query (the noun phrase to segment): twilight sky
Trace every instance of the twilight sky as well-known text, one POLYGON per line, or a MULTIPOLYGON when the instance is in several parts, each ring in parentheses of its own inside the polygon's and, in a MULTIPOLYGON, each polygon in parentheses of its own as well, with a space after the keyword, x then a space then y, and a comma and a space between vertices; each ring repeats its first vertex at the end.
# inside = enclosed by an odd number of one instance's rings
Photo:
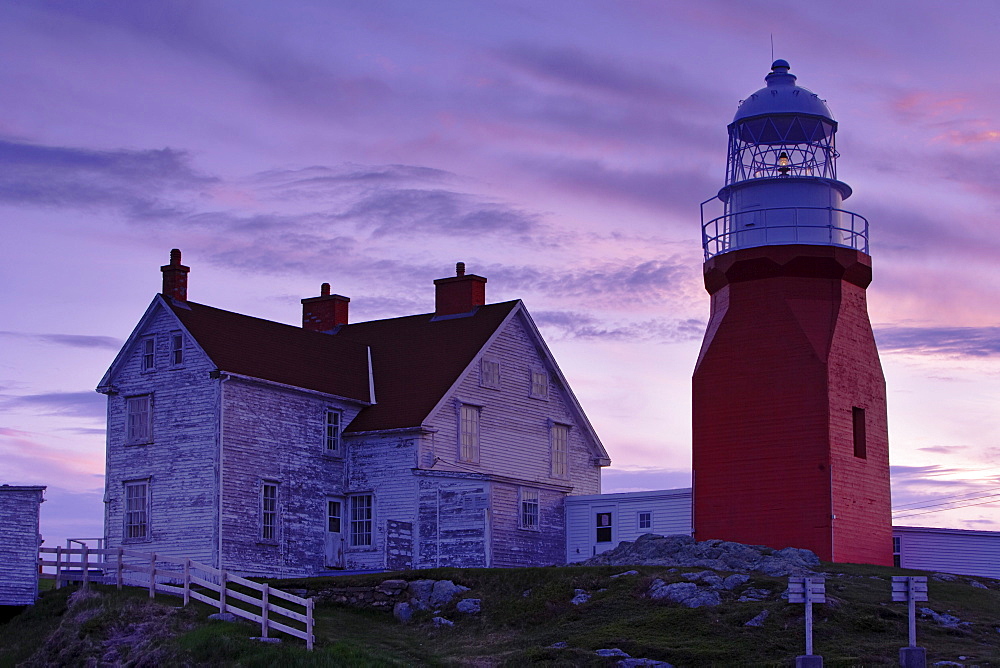
POLYGON ((191 301, 298 325, 301 297, 316 296, 323 281, 351 299, 352 321, 432 311, 433 279, 452 275, 457 260, 488 279, 489 302, 523 298, 614 460, 603 487, 608 492, 690 485, 690 377, 710 305, 701 283, 699 205, 723 185, 727 126, 739 101, 762 86, 773 56, 789 60, 800 84, 826 99, 838 122, 839 176, 855 189, 845 207, 869 218, 875 276, 868 302, 887 378, 896 524, 1000 530, 1000 237, 996 234, 1000 194, 999 4, 994 2, 714 0, 335 1, 40 1, 0 3, 0 216, 3 244, 0 338, 0 483, 49 485, 42 515, 46 543, 102 534, 105 399, 93 390, 156 291, 171 247, 183 249, 191 301))

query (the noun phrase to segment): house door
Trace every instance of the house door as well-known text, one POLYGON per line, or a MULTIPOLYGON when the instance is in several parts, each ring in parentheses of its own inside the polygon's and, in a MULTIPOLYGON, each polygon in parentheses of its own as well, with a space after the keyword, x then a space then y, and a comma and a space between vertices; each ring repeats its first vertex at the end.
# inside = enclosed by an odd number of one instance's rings
POLYGON ((343 514, 344 504, 342 498, 328 498, 326 504, 326 514, 325 523, 326 527, 325 538, 325 565, 329 568, 344 569, 344 551, 343 514))
POLYGON ((592 530, 593 550, 593 554, 597 554, 611 549, 615 546, 614 537, 615 530, 614 525, 614 508, 610 506, 606 507, 597 507, 593 509, 593 525, 592 530))

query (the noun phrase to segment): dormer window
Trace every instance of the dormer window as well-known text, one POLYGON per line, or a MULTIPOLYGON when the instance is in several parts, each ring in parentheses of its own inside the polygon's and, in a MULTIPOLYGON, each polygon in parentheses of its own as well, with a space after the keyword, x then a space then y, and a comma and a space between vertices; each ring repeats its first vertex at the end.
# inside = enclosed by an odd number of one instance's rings
POLYGON ((530 397, 532 398, 548 400, 549 391, 549 378, 547 372, 541 369, 532 369, 530 379, 530 397))
POLYGON ((500 389, 500 364, 498 360, 491 358, 483 358, 481 362, 480 386, 492 389, 500 389))
POLYGON ((141 344, 142 355, 141 360, 141 368, 143 372, 155 370, 155 338, 153 337, 142 339, 141 344))

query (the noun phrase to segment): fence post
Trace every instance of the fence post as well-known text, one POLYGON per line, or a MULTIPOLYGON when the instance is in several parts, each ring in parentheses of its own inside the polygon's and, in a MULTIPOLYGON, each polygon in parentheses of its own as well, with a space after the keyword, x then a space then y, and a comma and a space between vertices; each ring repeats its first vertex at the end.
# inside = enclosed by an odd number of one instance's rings
POLYGON ((184 588, 183 605, 186 606, 190 603, 190 566, 191 560, 187 557, 184 564, 184 588))
POLYGON ((83 581, 82 586, 84 590, 89 588, 89 550, 86 543, 82 543, 82 547, 83 551, 82 555, 83 581))
POLYGON ((123 549, 120 545, 117 549, 116 583, 117 589, 120 591, 123 585, 123 549))
POLYGON ((314 624, 313 615, 314 603, 312 598, 308 598, 306 605, 306 614, 307 618, 306 625, 306 642, 308 651, 312 651, 314 640, 313 630, 314 624))
POLYGON ((261 638, 268 638, 269 586, 269 585, 265 583, 262 591, 261 614, 261 638))
POLYGON ((227 570, 221 569, 220 582, 221 585, 219 595, 219 607, 220 613, 226 612, 226 597, 227 575, 227 570))
POLYGON ((150 556, 150 564, 149 573, 150 577, 149 582, 149 598, 155 598, 155 577, 156 571, 155 567, 156 555, 157 554, 153 553, 150 556))
POLYGON ((61 566, 62 546, 57 546, 56 549, 55 577, 56 583, 56 589, 60 589, 62 585, 61 572, 61 566))

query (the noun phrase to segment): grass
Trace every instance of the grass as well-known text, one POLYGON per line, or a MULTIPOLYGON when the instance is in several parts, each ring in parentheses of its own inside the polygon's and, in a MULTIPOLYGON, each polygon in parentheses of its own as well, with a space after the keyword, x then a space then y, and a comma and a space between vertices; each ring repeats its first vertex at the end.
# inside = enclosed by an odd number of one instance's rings
MULTIPOLYGON (((654 578, 681 582, 681 572, 663 567, 635 567, 639 575, 611 578, 621 567, 569 567, 516 569, 443 569, 395 574, 406 579, 449 579, 471 588, 463 597, 482 598, 482 615, 466 616, 445 605, 439 614, 456 622, 453 627, 434 627, 430 612, 419 613, 409 625, 398 624, 388 609, 360 609, 334 604, 316 606, 316 651, 307 653, 302 642, 288 637, 280 644, 266 644, 248 639, 259 634, 259 626, 206 620, 213 609, 198 603, 178 610, 179 600, 162 595, 151 605, 142 590, 116 592, 114 588, 94 587, 96 596, 69 598, 68 589, 46 592, 35 606, 0 628, 0 666, 86 663, 111 659, 136 665, 171 664, 239 666, 523 666, 609 666, 616 661, 593 654, 597 648, 620 648, 634 657, 658 659, 679 666, 790 666, 804 650, 803 605, 786 603, 779 597, 787 580, 755 575, 747 586, 771 590, 768 600, 740 603, 731 595, 718 607, 691 609, 643 597, 654 578), (588 590, 593 598, 578 607, 569 603, 576 589, 588 590), (763 627, 756 628, 743 625, 763 610, 770 611, 763 627)), ((889 568, 826 564, 828 604, 814 606, 814 647, 827 666, 897 666, 899 648, 907 643, 906 604, 890 603, 890 576, 912 572, 889 568)), ((990 589, 973 588, 963 578, 956 582, 931 581, 929 608, 957 616, 969 625, 948 629, 928 620, 918 621, 918 643, 928 649, 929 663, 966 656, 965 665, 1000 666, 1000 582, 986 580, 990 589)), ((277 587, 373 585, 393 575, 379 574, 328 579, 271 581, 277 587)))

